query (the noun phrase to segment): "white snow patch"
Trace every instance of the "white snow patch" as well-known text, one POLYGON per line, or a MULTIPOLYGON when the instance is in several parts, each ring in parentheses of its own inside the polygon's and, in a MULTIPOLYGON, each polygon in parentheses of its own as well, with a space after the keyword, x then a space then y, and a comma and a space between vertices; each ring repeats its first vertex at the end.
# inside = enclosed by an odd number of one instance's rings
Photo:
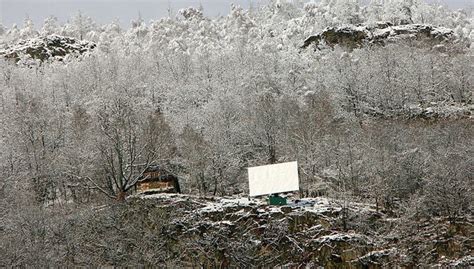
POLYGON ((329 243, 335 241, 346 241, 354 239, 359 239, 363 238, 363 236, 359 234, 354 233, 350 234, 346 234, 336 233, 335 234, 323 236, 316 239, 318 242, 323 243, 329 243))

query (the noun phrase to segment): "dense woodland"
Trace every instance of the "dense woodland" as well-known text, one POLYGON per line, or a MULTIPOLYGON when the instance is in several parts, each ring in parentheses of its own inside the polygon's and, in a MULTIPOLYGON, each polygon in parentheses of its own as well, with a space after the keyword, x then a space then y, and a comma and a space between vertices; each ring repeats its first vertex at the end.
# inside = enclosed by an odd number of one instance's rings
MULTIPOLYGON (((472 121, 474 78, 474 20, 471 11, 454 11, 418 0, 371 1, 367 6, 354 1, 324 0, 317 4, 300 1, 271 1, 268 5, 247 10, 231 5, 229 15, 216 18, 205 17, 199 8, 190 8, 156 21, 145 22, 139 18, 125 30, 116 22, 100 26, 85 14, 79 13, 63 25, 51 16, 41 25, 34 25, 28 18, 22 27, 0 27, 0 48, 11 46, 22 40, 54 34, 94 42, 98 47, 81 55, 70 55, 59 61, 52 59, 41 61, 24 56, 17 62, 0 60, 0 166, 0 263, 15 266, 41 262, 41 266, 64 264, 76 265, 70 255, 59 256, 75 238, 50 237, 66 231, 71 223, 93 222, 95 216, 86 209, 100 205, 117 203, 117 197, 134 194, 134 186, 144 167, 153 163, 163 165, 179 177, 184 193, 206 196, 244 195, 248 192, 246 167, 295 160, 299 163, 302 196, 326 196, 349 203, 356 201, 372 203, 381 211, 406 219, 445 217, 454 222, 472 214, 474 174, 474 128, 472 121), (354 24, 372 24, 383 21, 397 25, 407 23, 428 24, 452 29, 456 38, 442 50, 402 41, 381 46, 368 44, 352 51, 338 46, 320 50, 300 48, 307 37, 326 28, 354 24), (46 252, 62 242, 61 250, 46 252)), ((92 263, 107 265, 107 257, 92 263)), ((82 236, 72 232, 63 236, 82 236)))

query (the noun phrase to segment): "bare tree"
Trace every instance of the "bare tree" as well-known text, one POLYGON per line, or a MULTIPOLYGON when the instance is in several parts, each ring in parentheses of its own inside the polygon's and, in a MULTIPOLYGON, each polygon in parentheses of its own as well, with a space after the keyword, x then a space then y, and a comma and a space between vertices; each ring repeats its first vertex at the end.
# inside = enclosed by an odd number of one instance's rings
POLYGON ((118 97, 107 103, 98 113, 98 129, 99 135, 95 141, 100 159, 99 169, 102 179, 98 181, 96 180, 88 180, 91 182, 104 193, 119 200, 124 198, 126 194, 137 182, 142 174, 150 165, 155 164, 159 161, 168 160, 173 155, 174 147, 170 129, 163 117, 162 113, 144 111, 134 108, 132 102, 123 98, 118 97))

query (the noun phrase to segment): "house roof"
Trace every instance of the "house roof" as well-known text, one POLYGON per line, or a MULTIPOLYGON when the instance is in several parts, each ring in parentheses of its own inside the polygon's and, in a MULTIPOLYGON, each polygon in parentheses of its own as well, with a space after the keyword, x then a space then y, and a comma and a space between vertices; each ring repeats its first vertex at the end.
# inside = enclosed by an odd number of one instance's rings
POLYGON ((154 166, 149 166, 143 173, 138 181, 138 182, 142 182, 159 180, 160 181, 169 178, 169 176, 172 176, 172 174, 162 167, 158 165, 152 165, 154 166), (152 178, 144 176, 144 174, 148 173, 152 173, 150 172, 159 172, 160 174, 160 176, 155 178, 152 178))

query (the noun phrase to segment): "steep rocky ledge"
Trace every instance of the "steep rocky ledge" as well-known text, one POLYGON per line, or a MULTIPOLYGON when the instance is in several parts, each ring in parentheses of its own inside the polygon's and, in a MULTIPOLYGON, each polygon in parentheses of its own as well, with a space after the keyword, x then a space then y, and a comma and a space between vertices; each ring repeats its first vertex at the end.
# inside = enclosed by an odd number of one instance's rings
POLYGON ((278 266, 298 268, 302 266, 333 268, 379 268, 396 266, 411 267, 430 265, 453 266, 465 266, 474 265, 472 254, 474 229, 472 219, 466 219, 453 224, 443 219, 419 220, 408 225, 406 220, 391 218, 377 211, 370 205, 359 203, 350 203, 346 210, 342 209, 343 202, 324 198, 308 198, 296 200, 287 206, 279 207, 269 206, 263 201, 244 198, 203 198, 181 195, 160 194, 148 196, 139 196, 129 199, 126 207, 132 207, 141 216, 149 216, 159 214, 154 212, 165 210, 173 217, 161 231, 161 237, 176 243, 166 243, 176 253, 187 253, 178 257, 185 266, 223 267, 278 266))

